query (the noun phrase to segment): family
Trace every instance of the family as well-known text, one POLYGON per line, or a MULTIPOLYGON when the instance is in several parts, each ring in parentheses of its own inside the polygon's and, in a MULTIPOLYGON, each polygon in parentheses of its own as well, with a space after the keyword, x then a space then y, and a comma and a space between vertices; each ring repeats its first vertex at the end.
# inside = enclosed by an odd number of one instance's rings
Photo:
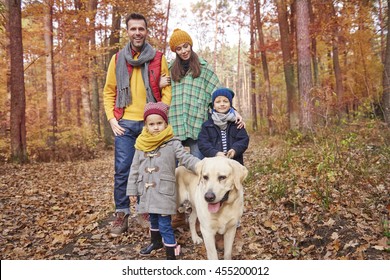
POLYGON ((249 138, 242 117, 231 107, 235 93, 230 89, 223 87, 210 65, 193 51, 193 40, 185 30, 175 29, 169 40, 170 50, 176 54, 174 61, 168 65, 166 57, 147 42, 148 26, 146 18, 142 14, 132 13, 126 19, 126 27, 129 41, 125 47, 112 57, 108 68, 103 95, 106 115, 115 136, 115 164, 114 187, 115 217, 110 229, 110 234, 114 237, 128 231, 128 220, 130 212, 130 203, 136 203, 138 213, 148 215, 150 226, 150 244, 140 251, 140 255, 149 255, 155 250, 165 247, 167 259, 175 259, 178 254, 178 246, 175 238, 172 215, 178 224, 185 219, 177 213, 175 171, 178 164, 196 172, 196 167, 203 158, 219 156, 231 158, 243 165, 243 154, 249 145, 249 138), (188 147, 190 153, 183 147, 188 147))

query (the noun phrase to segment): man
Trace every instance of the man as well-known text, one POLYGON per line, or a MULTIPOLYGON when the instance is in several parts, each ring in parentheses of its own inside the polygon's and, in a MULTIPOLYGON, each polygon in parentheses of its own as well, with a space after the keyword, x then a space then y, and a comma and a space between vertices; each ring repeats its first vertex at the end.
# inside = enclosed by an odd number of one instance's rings
POLYGON ((112 236, 117 236, 127 231, 128 227, 128 219, 130 212, 130 202, 129 198, 126 194, 127 183, 131 165, 135 151, 134 145, 137 137, 141 132, 144 125, 143 120, 144 107, 147 102, 155 102, 162 101, 169 106, 171 99, 171 88, 168 86, 160 90, 159 83, 161 75, 169 76, 169 72, 167 62, 165 56, 151 47, 146 41, 148 33, 147 26, 147 22, 144 16, 140 14, 132 13, 126 19, 126 25, 129 42, 124 48, 112 57, 107 72, 106 82, 103 94, 106 115, 115 136, 115 180, 114 185, 115 219, 112 224, 110 231, 112 236))

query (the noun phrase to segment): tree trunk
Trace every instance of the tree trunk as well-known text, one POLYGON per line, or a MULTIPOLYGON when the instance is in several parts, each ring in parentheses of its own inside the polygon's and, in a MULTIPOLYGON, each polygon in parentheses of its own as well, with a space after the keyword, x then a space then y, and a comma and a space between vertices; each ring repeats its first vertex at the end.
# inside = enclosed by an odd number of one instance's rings
MULTIPOLYGON (((114 54, 118 52, 119 38, 121 18, 119 12, 119 10, 116 5, 113 6, 112 17, 112 25, 111 33, 109 41, 109 50, 110 48, 109 56, 106 60, 109 62, 111 58, 114 54)), ((104 126, 104 141, 106 146, 111 146, 113 143, 113 133, 111 128, 106 118, 104 118, 105 121, 103 122, 104 126)))
POLYGON ((297 27, 297 34, 298 68, 298 86, 300 94, 301 100, 300 104, 301 108, 301 123, 303 131, 307 132, 312 129, 313 124, 312 117, 312 102, 311 98, 312 82, 311 60, 310 45, 309 22, 309 17, 308 0, 297 0, 296 3, 297 27))
MULTIPOLYGON (((312 60, 313 70, 314 86, 318 86, 318 74, 319 76, 317 53, 317 41, 313 31, 311 31, 311 48, 312 60)), ((310 22, 311 26, 314 26, 314 22, 315 22, 313 9, 312 5, 311 0, 309 0, 309 10, 310 22)))
POLYGON ((79 16, 79 26, 82 26, 87 32, 80 33, 79 42, 80 50, 79 54, 80 64, 81 82, 80 86, 82 106, 83 110, 83 124, 90 127, 92 122, 91 103, 90 91, 89 82, 89 73, 88 69, 90 69, 89 56, 89 45, 90 35, 88 31, 90 27, 87 18, 86 14, 90 12, 85 2, 79 1, 77 5, 75 5, 79 16))
POLYGON ((11 111, 10 121, 11 135, 11 161, 19 163, 24 163, 28 161, 27 154, 26 131, 25 121, 26 122, 26 109, 25 90, 24 77, 23 52, 21 18, 21 0, 7 0, 8 12, 8 31, 10 43, 9 45, 10 51, 10 71, 11 111))
POLYGON ((242 115, 243 113, 242 108, 242 104, 241 100, 243 95, 243 89, 241 75, 241 54, 240 50, 241 46, 241 33, 239 28, 238 33, 238 37, 239 35, 238 42, 237 62, 237 79, 235 85, 236 90, 237 98, 236 97, 238 110, 242 115))
POLYGON ((390 129, 390 37, 389 33, 390 29, 390 0, 387 1, 388 4, 387 13, 387 38, 386 45, 385 58, 383 74, 383 91, 382 102, 384 118, 387 125, 390 129))
POLYGON ((296 88, 293 59, 292 50, 293 42, 292 44, 291 34, 289 31, 288 16, 287 11, 286 4, 285 0, 276 0, 277 6, 279 28, 280 32, 283 61, 285 80, 287 92, 287 111, 289 124, 289 128, 294 130, 299 128, 299 97, 296 88))
POLYGON ((260 17, 260 5, 259 0, 255 0, 256 17, 257 27, 259 39, 259 47, 261 55, 262 66, 264 78, 266 94, 267 108, 267 115, 269 134, 274 135, 273 113, 272 106, 272 96, 270 79, 266 52, 265 47, 263 29, 262 31, 263 24, 260 17))
POLYGON ((257 116, 256 95, 256 72, 255 68, 256 64, 255 59, 255 54, 254 23, 254 0, 250 0, 250 46, 251 70, 251 86, 250 93, 251 93, 252 117, 253 121, 252 128, 254 131, 258 131, 257 116))
POLYGON ((343 77, 340 64, 339 57, 339 26, 336 11, 333 3, 330 3, 331 7, 330 7, 332 12, 331 14, 334 19, 332 23, 333 24, 332 33, 332 46, 333 66, 336 83, 336 91, 337 99, 338 103, 337 114, 341 117, 345 111, 344 110, 344 96, 343 77))
POLYGON ((91 70, 92 99, 92 121, 96 130, 98 136, 101 136, 100 119, 100 110, 99 93, 98 82, 97 71, 99 67, 97 61, 97 57, 95 54, 96 51, 95 28, 96 15, 98 2, 97 0, 89 0, 88 11, 91 16, 90 25, 91 25, 89 38, 90 42, 91 50, 93 54, 90 68, 91 70))
POLYGON ((45 50, 46 56, 46 80, 47 102, 47 111, 48 119, 51 130, 47 140, 48 145, 51 149, 55 149, 56 139, 55 135, 57 127, 57 113, 56 102, 55 79, 55 75, 53 55, 53 25, 52 21, 53 15, 53 0, 49 0, 45 2, 45 8, 46 10, 44 18, 44 31, 45 50))
POLYGON ((218 35, 218 11, 219 13, 218 6, 218 0, 215 0, 215 26, 214 43, 214 50, 213 54, 214 62, 214 71, 216 74, 218 67, 217 63, 217 59, 218 35))
POLYGON ((168 0, 167 13, 166 24, 165 24, 163 37, 164 37, 163 43, 164 49, 164 55, 166 54, 167 46, 168 30, 169 16, 170 12, 171 0, 168 0))

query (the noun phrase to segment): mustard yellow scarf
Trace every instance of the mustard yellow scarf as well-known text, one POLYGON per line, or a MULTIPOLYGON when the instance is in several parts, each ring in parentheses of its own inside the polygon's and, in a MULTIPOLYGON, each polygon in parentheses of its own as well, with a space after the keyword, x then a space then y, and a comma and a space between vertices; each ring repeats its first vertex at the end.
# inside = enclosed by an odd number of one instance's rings
POLYGON ((165 129, 161 132, 159 134, 155 135, 150 134, 147 130, 145 126, 140 135, 136 138, 135 148, 142 151, 147 152, 153 151, 155 150, 160 146, 172 138, 173 138, 174 134, 173 133, 173 129, 171 125, 168 125, 166 129, 165 129))

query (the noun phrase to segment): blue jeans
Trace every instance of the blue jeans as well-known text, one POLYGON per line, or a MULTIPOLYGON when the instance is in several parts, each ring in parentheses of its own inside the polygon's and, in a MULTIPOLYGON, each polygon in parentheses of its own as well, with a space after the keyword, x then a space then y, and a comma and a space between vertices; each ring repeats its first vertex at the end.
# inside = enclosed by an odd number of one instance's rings
POLYGON ((182 141, 182 145, 190 148, 190 154, 191 154, 196 157, 200 159, 201 161, 204 157, 203 155, 200 151, 197 142, 198 141, 190 138, 185 139, 187 140, 182 141))
POLYGON ((163 239, 164 245, 168 246, 169 247, 174 247, 176 244, 175 236, 174 235, 174 231, 171 225, 171 216, 169 215, 153 214, 149 214, 149 219, 151 226, 151 230, 159 230, 161 235, 163 239))
POLYGON ((116 212, 123 212, 129 215, 130 211, 130 202, 129 198, 126 194, 127 185, 130 169, 135 152, 134 146, 136 139, 141 132, 144 124, 143 121, 119 120, 119 125, 125 129, 124 135, 119 136, 115 136, 115 164, 114 187, 114 197, 116 212))

